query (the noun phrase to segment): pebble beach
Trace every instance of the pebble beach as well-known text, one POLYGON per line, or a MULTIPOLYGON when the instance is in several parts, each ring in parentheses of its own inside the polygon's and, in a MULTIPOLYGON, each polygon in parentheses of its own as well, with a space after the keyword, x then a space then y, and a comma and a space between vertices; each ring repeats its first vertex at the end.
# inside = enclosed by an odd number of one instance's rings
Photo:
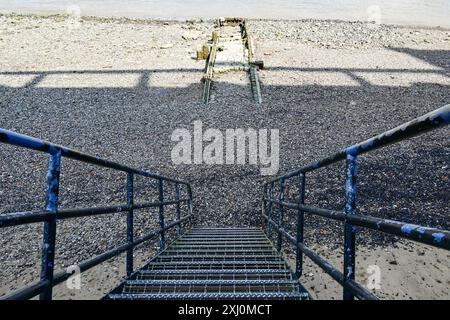
MULTIPOLYGON (((265 62, 260 74, 263 104, 257 106, 252 99, 246 74, 223 74, 218 78, 210 104, 204 105, 201 100, 205 62, 195 60, 196 49, 211 37, 213 20, 172 21, 85 17, 76 20, 62 15, 47 16, 4 14, 0 16, 0 127, 36 137, 130 166, 189 181, 193 184, 196 223, 209 226, 261 226, 260 207, 261 186, 266 179, 255 165, 175 165, 171 160, 171 133, 178 128, 192 129, 194 120, 202 120, 204 128, 272 128, 280 131, 280 174, 313 162, 351 145, 450 103, 450 30, 325 20, 250 20, 249 24, 255 40, 256 58, 265 62)), ((360 213, 450 230, 448 190, 450 169, 449 127, 374 152, 361 158, 357 206, 360 213)), ((381 234, 361 230, 356 239, 363 252, 357 259, 370 262, 377 257, 383 267, 386 283, 395 280, 396 286, 383 286, 379 296, 392 299, 426 298, 449 299, 449 253, 436 249, 428 249, 381 234)), ((6 145, 0 145, 0 214, 44 208, 47 156, 6 145)), ((58 225, 56 261, 59 270, 123 243, 126 238, 125 215, 113 214, 107 216, 67 220, 58 225)), ((68 160, 62 163, 61 208, 123 204, 126 200, 125 175, 68 160)), ((0 244, 0 296, 37 279, 43 229, 41 224, 1 229, 0 244)), ((344 162, 308 176, 306 203, 330 209, 342 209, 344 202, 344 162)), ((88 272, 83 290, 72 292, 61 285, 55 292, 55 297, 79 299, 98 298, 116 286, 124 275, 124 257, 119 257, 88 272), (100 278, 99 284, 89 284, 89 279, 100 278)), ((314 217, 307 217, 305 238, 308 245, 324 251, 338 265, 342 236, 340 225, 314 217)), ((158 226, 157 210, 136 212, 136 234, 142 235, 158 226)), ((318 276, 311 265, 306 285, 323 293, 331 279, 318 276)), ((156 191, 154 182, 137 181, 137 199, 154 199, 156 191)), ((139 250, 136 260, 142 263, 154 253, 154 242, 139 250)), ((328 289, 327 295, 316 298, 339 299, 341 294, 328 289)), ((295 215, 286 216, 289 225, 295 229, 295 215)), ((294 194, 294 186, 288 186, 287 195, 294 194)))

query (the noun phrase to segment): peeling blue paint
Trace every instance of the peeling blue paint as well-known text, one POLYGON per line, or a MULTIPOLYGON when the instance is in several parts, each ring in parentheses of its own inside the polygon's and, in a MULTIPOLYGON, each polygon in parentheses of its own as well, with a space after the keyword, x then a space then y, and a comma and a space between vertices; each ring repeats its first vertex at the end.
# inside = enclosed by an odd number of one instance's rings
POLYGON ((58 199, 59 181, 60 169, 61 155, 61 151, 58 150, 55 154, 51 154, 50 157, 49 167, 47 176, 48 182, 48 190, 46 210, 53 212, 56 212, 58 207, 58 199))
POLYGON ((32 149, 45 151, 45 145, 41 140, 26 136, 21 134, 11 132, 7 132, 9 133, 6 133, 6 139, 5 141, 12 144, 20 145, 27 148, 31 148, 32 149))
POLYGON ((398 221, 387 219, 384 220, 386 223, 393 224, 403 225, 404 223, 398 221))
POLYGON ((415 230, 421 234, 425 234, 425 232, 430 231, 435 229, 428 227, 419 227, 415 230))
POLYGON ((416 230, 418 233, 423 234, 425 233, 426 229, 425 227, 418 227, 416 230))
POLYGON ((434 242, 438 243, 442 242, 445 238, 445 234, 443 233, 433 233, 432 235, 434 239, 434 242))
POLYGON ((348 155, 350 155, 354 156, 358 155, 359 151, 358 153, 358 146, 356 145, 352 145, 354 146, 351 146, 345 149, 345 153, 348 155))

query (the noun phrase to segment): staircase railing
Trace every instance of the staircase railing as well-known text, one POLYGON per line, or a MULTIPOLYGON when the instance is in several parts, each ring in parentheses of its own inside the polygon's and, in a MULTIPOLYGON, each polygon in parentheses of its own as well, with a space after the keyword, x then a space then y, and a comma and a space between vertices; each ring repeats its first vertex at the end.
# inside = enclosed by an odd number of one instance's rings
POLYGON ((356 182, 357 160, 358 156, 393 143, 445 126, 450 123, 450 104, 436 110, 358 144, 353 145, 331 156, 310 165, 293 171, 265 183, 263 188, 262 215, 267 224, 267 234, 271 235, 271 229, 274 228, 278 236, 277 247, 281 252, 283 237, 290 241, 296 249, 296 260, 295 275, 300 278, 303 268, 303 254, 308 257, 343 287, 343 298, 350 301, 356 297, 362 299, 378 299, 374 294, 355 281, 355 240, 356 226, 386 233, 440 248, 450 250, 450 231, 442 230, 391 220, 365 215, 356 214, 356 182), (306 174, 342 160, 347 160, 345 191, 346 197, 346 207, 341 211, 324 209, 305 205, 306 174), (305 245, 304 240, 304 213, 344 222, 344 255, 343 272, 340 271, 305 245), (295 237, 286 231, 284 223, 284 212, 290 209, 297 210, 297 224, 295 237), (285 201, 285 190, 286 180, 297 178, 298 192, 298 200, 293 202, 285 201), (278 208, 277 223, 273 219, 273 208, 275 204, 278 208), (278 200, 273 197, 274 185, 278 183, 278 200))
POLYGON ((166 247, 166 231, 177 226, 180 234, 182 223, 193 217, 192 206, 192 189, 189 183, 136 169, 119 164, 38 139, 6 130, 0 128, 0 142, 47 153, 49 154, 49 164, 47 178, 47 193, 45 209, 41 211, 35 211, 11 213, 0 215, 0 228, 8 227, 40 222, 44 222, 44 230, 40 281, 10 294, 2 299, 28 299, 40 295, 40 300, 48 300, 52 298, 52 287, 68 279, 72 275, 64 271, 54 274, 55 256, 55 242, 57 230, 57 221, 61 220, 123 212, 127 214, 127 243, 77 264, 81 273, 126 251, 126 271, 129 276, 133 271, 133 250, 135 246, 159 236, 160 240, 160 251, 166 247), (98 166, 124 172, 127 174, 126 186, 127 190, 127 203, 121 205, 100 207, 65 209, 59 209, 58 200, 60 181, 61 160, 63 157, 98 166), (133 224, 134 210, 159 207, 159 229, 134 240, 134 229, 133 224), (158 201, 141 203, 134 203, 134 176, 139 176, 156 180, 158 192, 158 201), (165 206, 176 205, 176 220, 168 224, 165 220, 165 206), (175 199, 166 199, 164 191, 164 184, 170 184, 175 186, 175 199), (181 203, 187 203, 187 215, 181 219, 181 203), (181 198, 182 186, 186 188, 186 198, 181 198))

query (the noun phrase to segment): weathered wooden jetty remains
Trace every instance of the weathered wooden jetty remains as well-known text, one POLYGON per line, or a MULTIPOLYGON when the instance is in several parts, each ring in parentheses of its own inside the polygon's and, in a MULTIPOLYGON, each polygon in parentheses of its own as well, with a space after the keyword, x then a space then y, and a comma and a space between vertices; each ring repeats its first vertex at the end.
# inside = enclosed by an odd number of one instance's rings
POLYGON ((224 73, 233 72, 247 72, 249 76, 250 85, 252 92, 253 98, 259 105, 262 101, 260 81, 258 75, 258 70, 264 67, 263 62, 254 60, 254 46, 253 39, 246 20, 241 18, 219 18, 216 22, 215 29, 212 34, 211 40, 208 43, 197 49, 197 59, 205 59, 206 63, 205 74, 203 79, 204 83, 203 98, 204 103, 210 102, 211 89, 214 77, 224 73))

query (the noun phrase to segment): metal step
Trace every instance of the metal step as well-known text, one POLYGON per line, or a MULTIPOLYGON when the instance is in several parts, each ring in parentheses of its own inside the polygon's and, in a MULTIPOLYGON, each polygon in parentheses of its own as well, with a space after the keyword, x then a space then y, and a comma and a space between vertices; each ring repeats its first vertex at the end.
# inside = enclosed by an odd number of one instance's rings
POLYGON ((193 229, 188 232, 188 234, 201 233, 210 233, 225 234, 236 233, 243 234, 256 233, 254 234, 260 233, 260 229, 193 229))
POLYGON ((230 236, 231 235, 243 236, 252 235, 264 235, 262 234, 261 234, 260 230, 245 230, 247 231, 239 230, 224 230, 226 229, 220 230, 209 230, 205 229, 205 230, 196 229, 188 232, 187 235, 210 235, 215 236, 226 235, 230 236))
MULTIPOLYGON (((260 241, 256 243, 250 243, 246 244, 245 241, 238 241, 234 240, 234 241, 212 242, 205 241, 201 242, 197 242, 189 245, 210 246, 217 246, 222 247, 231 246, 238 246, 257 247, 268 247, 273 248, 272 244, 268 241, 260 241), (236 244, 236 245, 233 244, 233 242, 237 243, 236 244)), ((177 245, 183 241, 179 241, 181 242, 174 243, 173 246, 177 245)), ((189 240, 184 242, 189 243, 189 240)))
POLYGON ((238 244, 234 245, 230 244, 231 245, 223 244, 209 244, 205 243, 205 244, 192 245, 174 244, 172 248, 181 249, 191 249, 195 248, 204 249, 212 248, 223 249, 245 249, 245 248, 253 250, 254 249, 262 249, 260 248, 269 249, 273 249, 272 245, 268 244, 262 244, 258 245, 250 244, 238 244))
POLYGON ((128 280, 125 285, 142 286, 180 286, 203 285, 264 285, 268 286, 281 285, 297 285, 297 282, 293 280, 175 280, 157 280, 153 281, 145 280, 128 280))
POLYGON ((189 242, 229 242, 238 241, 245 242, 243 241, 260 242, 268 242, 267 238, 259 237, 248 237, 237 239, 235 238, 237 237, 207 237, 201 238, 195 237, 183 237, 183 239, 178 241, 189 242))
POLYGON ((298 292, 298 287, 296 281, 273 281, 267 280, 263 281, 249 280, 179 280, 157 281, 134 281, 132 280, 125 283, 123 289, 123 293, 209 293, 249 293, 257 291, 258 292, 298 292))
POLYGON ((184 240, 179 240, 174 243, 174 245, 190 245, 194 246, 201 245, 211 245, 209 244, 215 245, 219 244, 224 245, 229 245, 233 246, 240 245, 259 245, 264 244, 270 246, 270 242, 266 240, 250 240, 252 239, 244 240, 235 240, 237 239, 229 240, 223 240, 215 241, 217 240, 205 241, 194 240, 182 239, 184 240))
MULTIPOLYGON (((222 280, 279 280, 288 281, 292 280, 292 275, 288 272, 269 272, 265 273, 261 272, 255 273, 218 273, 205 272, 201 273, 177 273, 173 274, 161 273, 141 273, 137 274, 132 278, 135 280, 151 280, 155 281, 162 280, 215 280, 213 281, 222 280)), ((215 271, 213 270, 205 270, 208 271, 215 271)), ((254 271, 252 270, 246 270, 249 271, 254 271)))
POLYGON ((208 270, 218 269, 222 270, 231 269, 261 269, 268 268, 266 269, 277 268, 286 268, 285 264, 282 262, 248 261, 237 261, 211 262, 205 261, 207 262, 183 262, 151 263, 145 267, 149 270, 170 270, 179 269, 183 270, 196 269, 203 269, 208 270))
POLYGON ((250 231, 261 232, 261 230, 260 228, 250 227, 196 227, 192 229, 191 228, 191 232, 201 231, 208 230, 216 230, 225 232, 234 231, 248 232, 250 231))
POLYGON ((199 256, 206 255, 243 255, 272 255, 278 253, 273 249, 265 250, 267 249, 261 250, 206 250, 172 250, 172 249, 164 251, 164 254, 169 254, 173 256, 180 255, 201 255, 199 256))
POLYGON ((107 299, 142 300, 149 299, 304 299, 308 295, 299 282, 294 279, 291 271, 282 256, 274 248, 272 244, 260 229, 235 228, 231 229, 213 228, 196 228, 185 234, 164 250, 142 268, 130 276, 127 280, 105 297, 107 299))
POLYGON ((266 236, 261 234, 260 232, 256 232, 252 233, 246 233, 248 234, 238 233, 234 234, 220 233, 214 234, 216 233, 211 234, 199 233, 187 233, 182 237, 185 238, 190 238, 195 237, 204 238, 208 237, 229 238, 233 238, 237 235, 240 237, 249 237, 266 238, 266 236))
POLYGON ((220 270, 211 270, 207 269, 191 270, 152 270, 142 269, 138 271, 138 274, 185 274, 189 273, 194 274, 199 274, 206 273, 210 274, 214 273, 219 274, 224 274, 228 273, 233 274, 247 274, 254 273, 258 274, 265 273, 279 273, 290 274, 289 269, 254 269, 246 270, 248 269, 220 270))
POLYGON ((211 232, 204 232, 200 233, 190 233, 185 235, 185 236, 194 237, 207 237, 218 238, 223 237, 227 238, 232 237, 237 237, 241 238, 250 237, 262 237, 264 236, 257 232, 247 233, 243 234, 238 232, 229 233, 225 233, 217 232, 219 233, 211 232))

